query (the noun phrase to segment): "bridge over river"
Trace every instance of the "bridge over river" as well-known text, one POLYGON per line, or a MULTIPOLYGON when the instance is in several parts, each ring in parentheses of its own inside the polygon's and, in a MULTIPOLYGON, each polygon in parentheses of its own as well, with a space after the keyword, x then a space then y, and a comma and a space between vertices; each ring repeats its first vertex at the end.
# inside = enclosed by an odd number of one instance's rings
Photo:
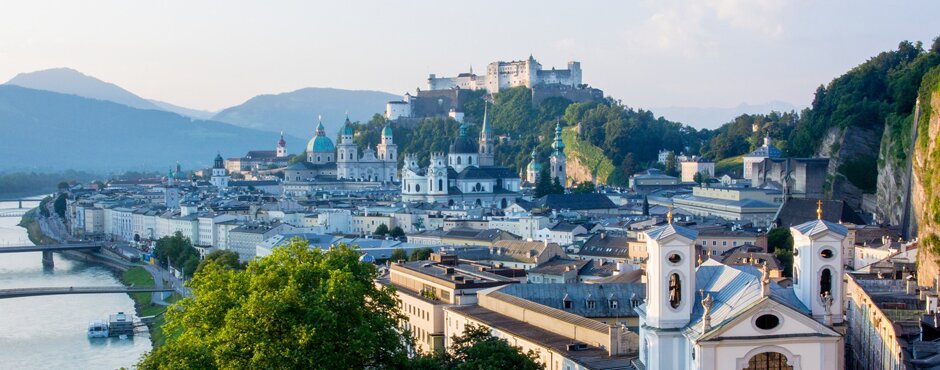
POLYGON ((100 250, 103 246, 103 244, 93 243, 77 243, 75 244, 55 244, 33 245, 11 246, 0 246, 0 254, 7 253, 40 252, 42 252, 42 261, 45 266, 53 266, 53 252, 70 251, 70 250, 81 251, 88 251, 92 252, 100 250))
POLYGON ((103 294, 126 293, 142 293, 165 292, 173 292, 174 288, 130 288, 119 286, 110 286, 106 287, 38 287, 28 288, 0 289, 0 299, 38 296, 57 295, 82 294, 103 294))

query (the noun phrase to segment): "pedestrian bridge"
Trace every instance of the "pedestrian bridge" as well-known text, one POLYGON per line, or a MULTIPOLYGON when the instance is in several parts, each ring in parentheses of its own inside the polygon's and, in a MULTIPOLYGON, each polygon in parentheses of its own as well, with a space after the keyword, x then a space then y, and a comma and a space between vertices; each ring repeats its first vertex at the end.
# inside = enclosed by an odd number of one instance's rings
POLYGON ((142 293, 165 292, 174 292, 173 288, 131 288, 120 286, 107 286, 105 287, 40 287, 28 288, 0 289, 0 299, 53 295, 86 294, 103 294, 126 293, 142 293))
POLYGON ((16 208, 14 209, 0 209, 0 217, 21 217, 26 214, 29 210, 24 208, 16 208))

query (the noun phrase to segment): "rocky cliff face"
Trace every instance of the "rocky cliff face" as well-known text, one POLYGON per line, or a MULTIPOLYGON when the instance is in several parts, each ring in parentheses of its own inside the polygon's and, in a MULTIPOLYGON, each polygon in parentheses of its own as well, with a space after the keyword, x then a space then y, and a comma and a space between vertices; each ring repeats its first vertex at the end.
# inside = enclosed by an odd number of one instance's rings
POLYGON ((567 186, 574 186, 585 181, 592 182, 596 182, 596 179, 593 173, 592 169, 582 164, 579 157, 572 157, 567 159, 567 169, 566 173, 567 177, 567 186))
POLYGON ((918 279, 921 286, 932 286, 940 274, 940 228, 940 134, 940 68, 935 68, 924 77, 918 100, 918 109, 914 123, 917 129, 917 137, 914 144, 911 200, 917 224, 919 244, 918 253, 918 279))
POLYGON ((902 225, 904 214, 907 209, 907 196, 910 188, 911 170, 909 161, 899 162, 893 159, 890 153, 894 150, 895 146, 904 145, 891 139, 888 126, 886 127, 879 153, 878 168, 878 177, 875 210, 876 222, 886 222, 892 225, 902 225))
MULTIPOLYGON (((841 199, 851 206, 857 209, 861 208, 862 196, 864 191, 847 179, 840 169, 845 165, 875 161, 877 153, 871 148, 879 148, 883 131, 865 127, 853 126, 849 131, 836 126, 830 129, 816 153, 817 156, 830 158, 825 191, 832 199, 841 199)), ((878 176, 872 172, 871 176, 878 176)))

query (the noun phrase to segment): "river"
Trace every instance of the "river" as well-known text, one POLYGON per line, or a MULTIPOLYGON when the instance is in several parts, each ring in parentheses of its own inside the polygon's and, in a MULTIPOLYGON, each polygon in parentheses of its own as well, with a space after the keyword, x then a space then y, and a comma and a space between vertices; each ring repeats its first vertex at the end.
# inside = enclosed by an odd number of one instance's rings
MULTIPOLYGON (((108 315, 121 311, 134 313, 134 303, 127 294, 103 294, 99 295, 71 295, 0 299, 0 369, 112 369, 133 366, 142 354, 152 349, 149 337, 139 336, 125 340, 114 338, 89 339, 85 336, 88 322, 97 319, 106 319, 108 315)), ((97 265, 78 261, 56 254, 53 268, 44 268, 41 262, 41 252, 0 254, 0 289, 53 286, 115 286, 121 284, 113 271, 97 265)), ((18 226, 19 217, 0 217, 0 249, 5 245, 31 245, 24 228, 18 226)), ((0 203, 0 209, 16 208, 16 203, 0 203)))

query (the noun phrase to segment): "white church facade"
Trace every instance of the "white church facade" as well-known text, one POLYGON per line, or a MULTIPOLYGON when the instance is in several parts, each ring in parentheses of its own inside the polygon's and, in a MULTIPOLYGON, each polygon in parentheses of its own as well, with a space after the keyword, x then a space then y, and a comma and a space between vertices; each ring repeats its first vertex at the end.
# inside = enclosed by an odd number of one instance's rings
POLYGON ((419 202, 492 206, 504 208, 520 197, 521 178, 507 167, 495 166, 495 138, 484 114, 479 143, 468 136, 466 125, 461 125, 459 135, 450 147, 449 153, 431 153, 430 162, 427 168, 419 168, 417 155, 406 154, 401 183, 402 200, 406 202, 419 202))
POLYGON ((771 281, 766 267, 731 267, 710 259, 696 268, 694 242, 698 232, 670 223, 646 232, 649 257, 647 264, 647 301, 638 307, 640 327, 640 355, 633 365, 640 369, 751 370, 768 369, 793 370, 842 369, 844 364, 843 339, 837 328, 842 323, 841 242, 848 230, 841 225, 821 220, 816 220, 791 228, 794 239, 794 284, 792 288, 784 288, 771 281))

